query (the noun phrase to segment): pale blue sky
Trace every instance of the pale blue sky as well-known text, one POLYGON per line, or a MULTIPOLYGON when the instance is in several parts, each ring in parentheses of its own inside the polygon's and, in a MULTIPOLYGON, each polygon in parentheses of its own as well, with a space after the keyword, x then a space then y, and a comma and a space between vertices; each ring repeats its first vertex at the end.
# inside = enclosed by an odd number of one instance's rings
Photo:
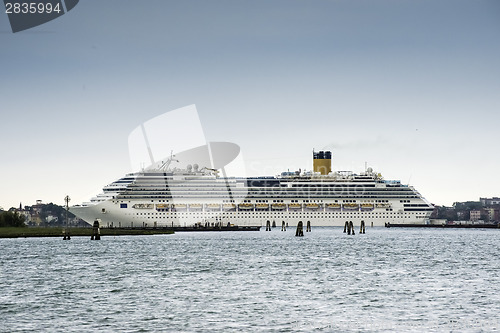
POLYGON ((0 206, 5 208, 34 203, 36 199, 61 204, 66 193, 73 198, 72 204, 87 200, 104 186, 129 171, 127 136, 138 125, 167 111, 195 103, 208 141, 233 141, 241 146, 248 174, 274 174, 286 169, 311 168, 311 149, 332 149, 335 169, 363 171, 365 161, 389 179, 400 179, 413 185, 432 203, 451 205, 454 201, 477 200, 481 196, 500 196, 498 133, 500 117, 500 1, 321 0, 211 1, 163 1, 85 0, 67 14, 47 24, 16 34, 11 33, 6 14, 0 13, 0 113, 1 117, 0 146, 0 206))

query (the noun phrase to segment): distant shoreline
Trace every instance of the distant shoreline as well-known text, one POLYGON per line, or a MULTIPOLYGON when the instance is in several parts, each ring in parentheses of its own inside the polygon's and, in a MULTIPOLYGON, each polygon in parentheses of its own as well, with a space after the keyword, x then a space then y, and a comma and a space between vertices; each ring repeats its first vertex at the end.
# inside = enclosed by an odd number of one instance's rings
MULTIPOLYGON (((59 227, 2 227, 0 230, 0 238, 20 238, 43 237, 63 237, 65 228, 59 227)), ((174 234, 174 231, 169 229, 122 229, 118 228, 108 229, 101 228, 100 232, 101 236, 114 236, 137 235, 149 235, 170 234, 174 234)), ((90 238, 92 232, 92 228, 71 227, 69 231, 70 236, 87 236, 90 238)))
POLYGON ((472 224, 400 224, 386 223, 385 227, 388 228, 394 228, 392 227, 399 228, 463 228, 470 229, 479 228, 479 229, 483 228, 498 229, 500 228, 500 224, 472 224))
MULTIPOLYGON (((173 234, 176 232, 207 232, 244 231, 260 231, 260 226, 245 227, 233 226, 223 226, 219 227, 186 227, 152 228, 100 228, 100 236, 108 236, 142 235, 150 235, 173 234)), ((21 238, 44 237, 64 237, 65 233, 65 228, 61 227, 2 227, 0 230, 0 238, 21 238)), ((82 236, 90 237, 92 233, 92 227, 71 227, 69 230, 69 235, 73 237, 82 236)))

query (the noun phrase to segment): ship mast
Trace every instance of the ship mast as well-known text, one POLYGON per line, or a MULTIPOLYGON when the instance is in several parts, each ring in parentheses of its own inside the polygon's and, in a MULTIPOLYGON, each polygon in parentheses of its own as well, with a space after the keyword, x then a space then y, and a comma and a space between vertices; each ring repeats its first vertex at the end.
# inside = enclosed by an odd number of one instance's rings
POLYGON ((171 154, 167 161, 162 164, 158 169, 162 170, 167 171, 169 167, 173 160, 174 161, 179 162, 179 160, 175 159, 174 160, 173 150, 171 150, 171 154))

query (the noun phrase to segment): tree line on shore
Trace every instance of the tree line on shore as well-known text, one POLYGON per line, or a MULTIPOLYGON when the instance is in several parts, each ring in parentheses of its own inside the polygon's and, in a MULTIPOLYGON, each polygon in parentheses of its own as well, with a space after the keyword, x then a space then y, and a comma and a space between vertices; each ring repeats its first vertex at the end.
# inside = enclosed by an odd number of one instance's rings
MULTIPOLYGON (((12 207, 7 211, 3 211, 0 207, 0 227, 23 226, 34 226, 57 227, 66 225, 66 209, 62 206, 51 203, 46 204, 39 204, 31 206, 27 206, 16 208, 12 207), (22 225, 20 221, 23 221, 22 225)), ((67 212, 69 218, 74 220, 75 216, 71 212, 67 212)))
POLYGON ((480 211, 480 219, 487 222, 498 222, 498 210, 500 210, 500 205, 496 204, 487 206, 479 201, 470 201, 466 202, 455 202, 452 207, 442 206, 436 205, 433 214, 432 212, 431 218, 440 219, 445 219, 449 221, 466 220, 470 220, 471 215, 470 214, 471 211, 480 211), (486 209, 492 209, 497 211, 496 215, 491 216, 487 213, 486 209))
POLYGON ((0 213, 0 227, 24 227, 26 226, 24 222, 25 218, 25 217, 21 215, 16 212, 10 211, 3 211, 1 212, 0 213))

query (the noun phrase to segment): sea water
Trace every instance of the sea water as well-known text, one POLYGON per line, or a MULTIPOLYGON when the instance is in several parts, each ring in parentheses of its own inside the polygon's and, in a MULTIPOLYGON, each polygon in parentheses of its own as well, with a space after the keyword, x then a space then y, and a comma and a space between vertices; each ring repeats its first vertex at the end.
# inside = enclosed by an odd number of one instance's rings
POLYGON ((271 231, 177 233, 173 235, 104 237, 99 241, 92 241, 87 237, 74 237, 68 241, 57 238, 0 239, 0 331, 11 332, 55 331, 68 332, 94 331, 155 332, 251 331, 264 332, 488 332, 500 330, 500 230, 368 228, 365 234, 346 235, 341 228, 314 228, 302 237, 296 237, 293 227, 285 232, 276 227, 271 231))

